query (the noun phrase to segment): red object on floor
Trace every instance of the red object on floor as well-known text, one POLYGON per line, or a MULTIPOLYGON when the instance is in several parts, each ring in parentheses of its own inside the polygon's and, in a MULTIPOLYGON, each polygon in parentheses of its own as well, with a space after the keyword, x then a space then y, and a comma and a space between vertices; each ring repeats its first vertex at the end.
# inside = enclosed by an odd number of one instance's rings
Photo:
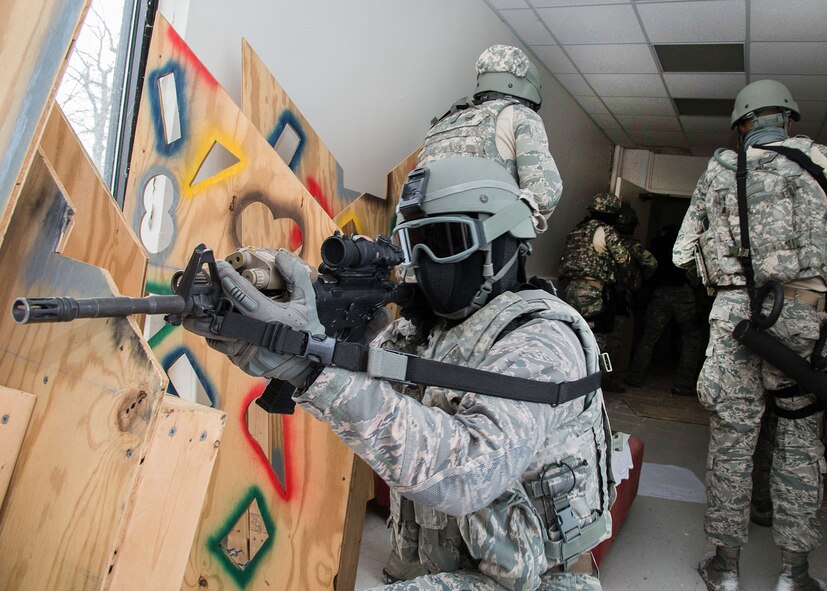
MULTIPOLYGON (((644 445, 642 440, 635 437, 630 437, 628 443, 632 457, 633 465, 629 472, 629 477, 621 482, 617 487, 617 498, 611 510, 612 520, 612 535, 597 546, 593 551, 595 562, 599 565, 614 541, 620 528, 628 513, 634 499, 637 495, 643 458, 644 445)), ((375 475, 375 484, 374 488, 375 494, 374 501, 385 508, 389 508, 389 489, 387 485, 382 479, 375 475)))
POLYGON ((638 492, 644 447, 643 440, 631 436, 628 441, 633 462, 633 467, 629 472, 629 477, 618 484, 617 489, 617 498, 611 510, 612 520, 612 532, 611 537, 603 541, 592 551, 596 564, 600 565, 607 552, 616 538, 618 532, 628 513, 634 499, 638 492))

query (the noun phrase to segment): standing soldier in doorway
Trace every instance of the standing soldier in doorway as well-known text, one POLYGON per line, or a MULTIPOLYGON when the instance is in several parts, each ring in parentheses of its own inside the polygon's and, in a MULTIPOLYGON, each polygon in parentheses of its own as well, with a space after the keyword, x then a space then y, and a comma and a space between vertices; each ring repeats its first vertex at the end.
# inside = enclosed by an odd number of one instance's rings
POLYGON ((600 193, 594 196, 588 208, 590 215, 573 229, 567 239, 560 265, 561 279, 569 280, 564 293, 564 300, 574 307, 587 321, 595 334, 605 369, 610 372, 611 363, 606 363, 609 336, 613 325, 613 313, 608 304, 609 292, 619 277, 618 273, 630 263, 631 255, 614 227, 621 209, 621 199, 612 193, 600 193))
POLYGON ((827 149, 804 136, 788 137, 792 122, 800 119, 799 108, 787 88, 774 80, 762 80, 746 86, 737 96, 730 124, 741 134, 738 152, 718 149, 697 185, 673 251, 674 264, 688 269, 697 265, 707 285, 717 292, 710 315, 710 340, 697 388, 701 401, 710 411, 711 432, 707 468, 706 536, 717 550, 702 560, 698 569, 709 590, 739 589, 739 549, 747 542, 753 455, 765 407, 772 404, 778 419, 770 481, 773 510, 773 540, 781 548, 782 567, 777 588, 787 591, 823 591, 827 586, 808 574, 808 554, 820 544, 823 534, 817 514, 823 497, 824 447, 820 440, 824 411, 816 396, 796 384, 815 376, 824 366, 822 355, 827 285, 827 185, 823 169, 827 167, 827 149), (766 361, 784 350, 790 359, 801 358, 805 363, 772 364, 766 361), (747 340, 744 330, 733 330, 749 328, 754 336, 747 340))

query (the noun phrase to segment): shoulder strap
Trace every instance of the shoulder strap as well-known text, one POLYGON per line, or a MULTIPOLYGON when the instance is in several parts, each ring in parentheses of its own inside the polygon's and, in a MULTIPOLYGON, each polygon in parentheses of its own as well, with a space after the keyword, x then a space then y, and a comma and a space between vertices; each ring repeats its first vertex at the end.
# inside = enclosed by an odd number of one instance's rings
POLYGON ((357 343, 338 341, 333 338, 295 330, 281 323, 257 320, 236 312, 228 312, 220 323, 217 334, 261 346, 276 353, 305 357, 323 366, 335 366, 353 371, 366 372, 373 377, 396 382, 442 387, 510 399, 556 405, 587 395, 600 387, 601 375, 599 371, 578 380, 559 383, 526 379, 427 359, 396 351, 369 348, 357 343))
POLYGON ((798 149, 787 146, 756 145, 755 147, 762 149, 776 152, 798 164, 813 177, 827 195, 827 177, 825 177, 824 168, 815 163, 807 154, 798 149))
POLYGON ((747 292, 751 303, 751 314, 754 319, 757 314, 756 307, 754 273, 751 254, 747 209, 746 181, 747 177, 746 156, 746 147, 740 146, 738 152, 736 176, 736 189, 739 219, 741 248, 738 254, 745 275, 747 292))

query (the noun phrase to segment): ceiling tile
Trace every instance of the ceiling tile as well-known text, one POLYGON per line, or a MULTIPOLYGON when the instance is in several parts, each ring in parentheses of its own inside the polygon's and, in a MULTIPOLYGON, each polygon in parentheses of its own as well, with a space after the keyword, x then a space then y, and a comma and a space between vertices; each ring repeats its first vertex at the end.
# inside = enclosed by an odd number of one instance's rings
POLYGON ((598 97, 592 96, 576 96, 574 97, 588 113, 593 114, 610 115, 608 110, 598 97))
POLYGON ((641 116, 623 115, 616 118, 624 128, 631 133, 641 131, 682 131, 680 123, 677 117, 673 116, 669 117, 665 116, 641 116))
POLYGON ((526 0, 488 0, 493 7, 498 9, 530 8, 526 0))
POLYGON ((729 134, 730 121, 728 117, 689 116, 681 116, 680 118, 683 128, 688 136, 700 133, 723 134, 729 134))
POLYGON ((788 88, 796 100, 827 100, 827 76, 782 75, 765 76, 765 75, 751 75, 750 81, 753 82, 758 80, 770 78, 782 83, 788 88))
POLYGON ((570 94, 577 96, 594 96, 594 91, 589 86, 581 74, 556 74, 555 76, 560 83, 568 90, 570 94))
POLYGON ((591 118, 604 130, 615 129, 619 130, 623 128, 619 124, 611 115, 590 114, 591 118))
POLYGON ((745 16, 746 12, 744 0, 707 0, 694 2, 640 3, 636 4, 644 28, 651 42, 657 43, 704 42, 722 42, 745 41, 746 21, 745 16))
POLYGON ((633 0, 530 0, 531 4, 537 8, 546 7, 577 6, 604 4, 628 4, 633 0))
POLYGON ((561 44, 618 43, 644 43, 645 39, 632 5, 621 5, 581 6, 558 8, 540 8, 537 12, 561 44))
POLYGON ((614 144, 626 147, 630 147, 635 146, 635 142, 632 141, 626 133, 619 129, 603 129, 604 132, 614 144))
POLYGON ((827 4, 822 0, 751 0, 750 35, 752 41, 827 41, 827 4))
MULTIPOLYGON (((827 52, 827 42, 752 42, 750 52, 750 71, 754 73, 769 74, 827 74, 827 61, 824 56, 827 52)), ((827 30, 827 20, 823 25, 827 30)))
POLYGON ((666 85, 672 97, 679 98, 723 98, 734 99, 737 94, 746 84, 746 78, 744 74, 693 74, 676 73, 672 74, 664 74, 666 85))
POLYGON ((571 61, 565 54, 562 48, 556 45, 535 45, 530 48, 546 66, 550 72, 554 74, 563 73, 577 73, 577 69, 571 61))
POLYGON ((666 98, 636 97, 605 97, 603 100, 605 105, 609 108, 611 112, 617 115, 655 115, 666 116, 675 114, 675 110, 670 99, 666 98))
POLYGON ((660 131, 634 131, 629 133, 631 139, 640 144, 651 146, 670 146, 688 148, 689 143, 686 137, 682 132, 660 131))
POLYGON ((658 73, 658 69, 649 46, 645 44, 612 44, 608 45, 569 45, 564 47, 570 58, 579 69, 581 73, 658 73))
POLYGON ((500 14, 513 28, 522 41, 529 45, 554 44, 555 42, 542 23, 531 9, 510 9, 506 10, 501 10, 500 14))
POLYGON ((612 96, 625 97, 634 96, 657 97, 666 97, 667 93, 660 76, 656 74, 590 74, 585 76, 599 96, 612 96))

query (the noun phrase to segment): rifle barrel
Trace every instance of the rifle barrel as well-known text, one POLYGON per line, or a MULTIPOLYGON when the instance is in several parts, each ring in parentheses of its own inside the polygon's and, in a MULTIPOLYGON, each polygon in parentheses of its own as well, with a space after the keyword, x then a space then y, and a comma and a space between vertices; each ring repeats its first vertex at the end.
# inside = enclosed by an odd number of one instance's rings
POLYGON ((19 298, 14 301, 12 308, 12 315, 15 322, 21 324, 70 321, 78 318, 123 317, 134 314, 180 314, 186 310, 186 301, 179 295, 154 295, 141 298, 120 297, 90 298, 77 299, 66 297, 38 298, 19 298))

